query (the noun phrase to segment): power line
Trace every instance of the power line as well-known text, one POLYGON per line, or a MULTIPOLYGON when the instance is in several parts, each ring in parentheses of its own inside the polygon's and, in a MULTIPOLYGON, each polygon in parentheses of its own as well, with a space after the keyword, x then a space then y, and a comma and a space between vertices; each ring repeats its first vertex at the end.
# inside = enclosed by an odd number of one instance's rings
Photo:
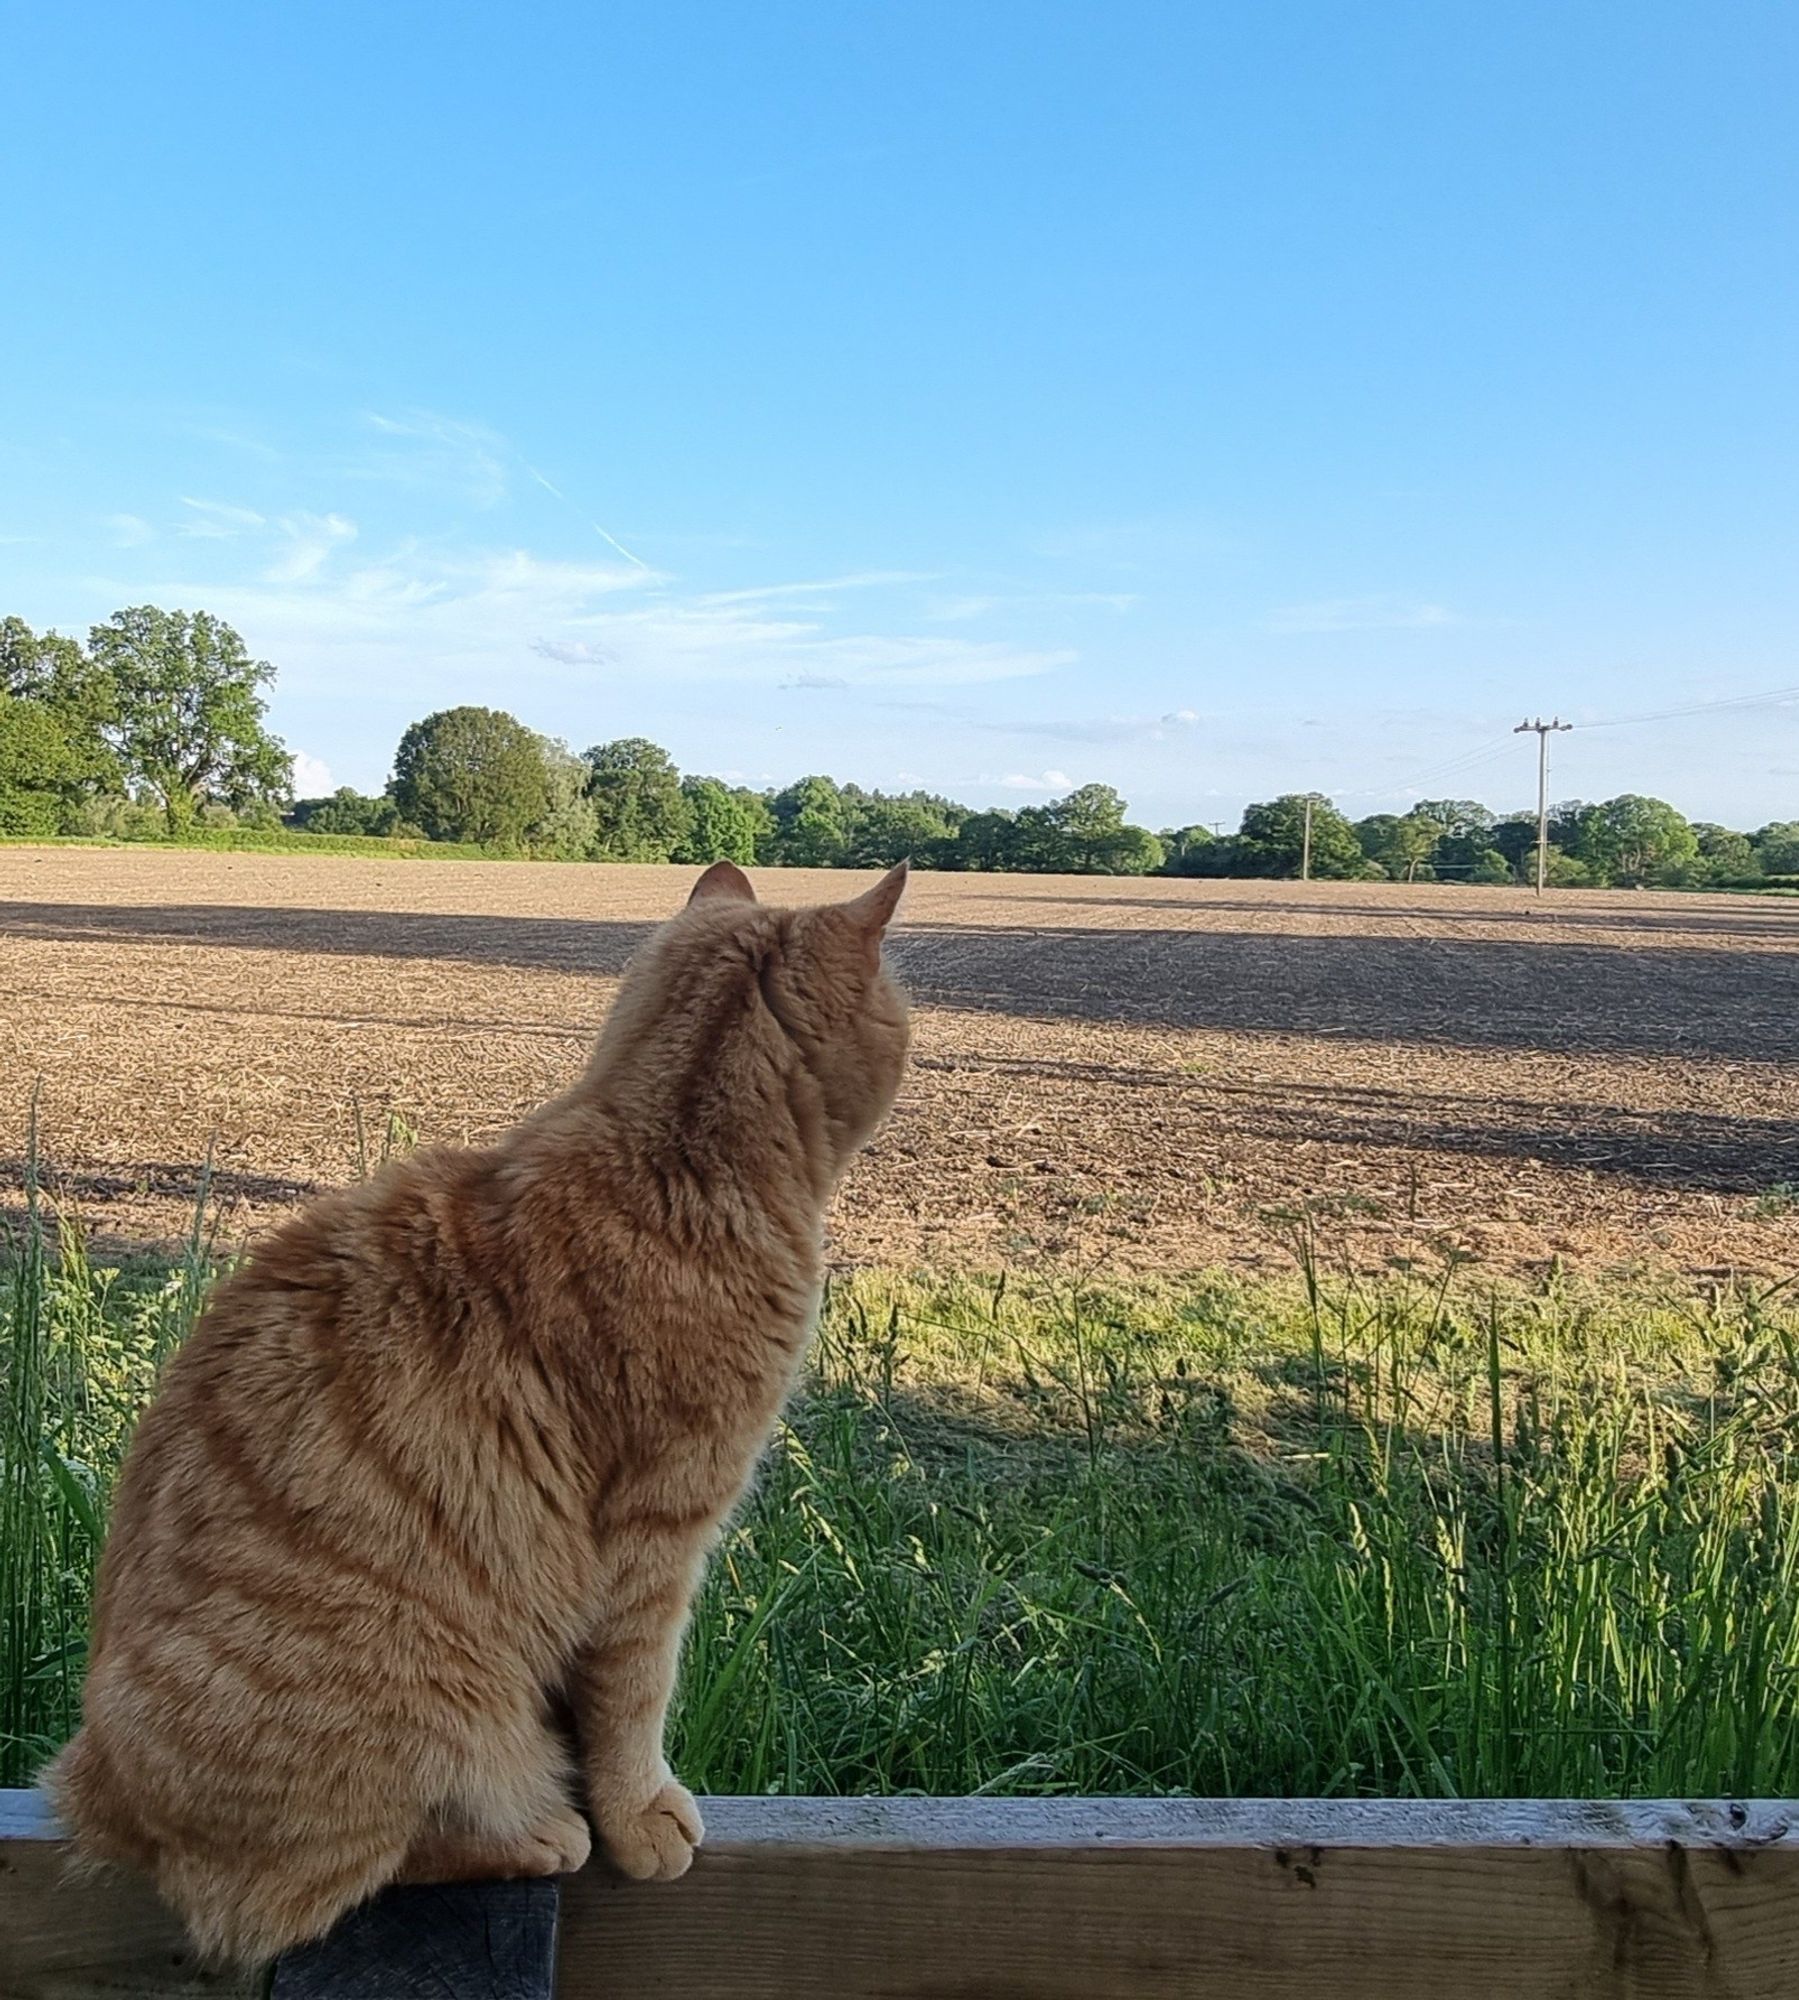
POLYGON ((1583 730, 1628 726, 1715 712, 1752 709, 1768 706, 1780 706, 1799 700, 1799 685, 1762 693, 1724 698, 1665 710, 1570 725, 1583 730))

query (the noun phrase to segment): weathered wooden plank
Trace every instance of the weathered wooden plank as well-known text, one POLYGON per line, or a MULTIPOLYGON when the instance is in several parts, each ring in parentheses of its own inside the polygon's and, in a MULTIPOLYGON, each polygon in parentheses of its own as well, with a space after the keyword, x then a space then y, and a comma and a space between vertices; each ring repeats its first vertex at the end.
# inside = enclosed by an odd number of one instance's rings
POLYGON ((1316 2000, 1437 2000, 1475 1994, 1486 2000, 1790 2000, 1799 1990, 1799 1805, 1627 1805, 1260 1801, 827 1802, 709 1801, 709 1844, 682 1883, 646 1889, 621 1885, 591 1870, 565 1884, 558 2000, 1006 2000, 1316 2000))
POLYGON ((550 1879, 396 1888, 350 1915, 322 1942, 285 1955, 274 1968, 270 2000, 552 2000, 559 1886, 550 1879))
MULTIPOLYGON (((710 1840, 689 1877, 674 1885, 632 1888, 593 1866, 563 1885, 557 2000, 1086 2000, 1231 1995, 1233 2000, 1434 2000, 1474 1993, 1486 2000, 1788 2000, 1799 1991, 1799 1802, 1602 1803, 1550 1802, 710 1800, 710 1840)), ((160 2000, 248 2000, 251 1982, 204 1981, 146 1889, 121 1879, 63 1887, 56 1830, 35 1800, 0 1794, 0 2000, 87 2000, 138 1993, 160 2000)), ((457 1989, 417 1984, 346 1989, 398 2000, 457 1989)))
POLYGON ((208 1972, 199 1966, 176 1921, 144 1881, 117 1871, 84 1880, 69 1873, 66 1842, 40 1799, 34 1793, 0 1792, 0 2000, 254 2000, 265 1983, 254 1974, 208 1972))

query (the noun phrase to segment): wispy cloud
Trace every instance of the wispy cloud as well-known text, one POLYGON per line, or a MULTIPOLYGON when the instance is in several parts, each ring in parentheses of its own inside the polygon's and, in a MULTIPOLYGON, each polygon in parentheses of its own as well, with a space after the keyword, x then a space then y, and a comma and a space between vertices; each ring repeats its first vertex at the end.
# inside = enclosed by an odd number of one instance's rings
POLYGON ((278 583, 298 582, 316 574, 336 549, 357 538, 357 524, 338 514, 297 513, 283 518, 275 525, 283 545, 264 573, 266 580, 278 583))
POLYGON ((1286 635, 1386 630, 1410 630, 1448 627, 1462 622, 1456 614, 1443 605, 1391 596, 1371 595, 1283 607, 1269 614, 1265 626, 1270 632, 1286 635))
POLYGON ((177 599, 203 589, 207 603, 245 630, 270 657, 304 660, 334 684, 380 675, 431 685, 451 661, 481 662, 490 685, 516 683, 535 660, 546 679, 585 678, 602 668, 615 683, 730 683, 817 690, 854 687, 871 693, 970 685, 1031 676, 1072 662, 1073 652, 976 641, 953 634, 831 630, 816 606, 791 613, 733 596, 683 598, 669 581, 626 561, 589 562, 547 557, 528 549, 452 549, 416 538, 365 553, 352 520, 338 513, 285 515, 249 529, 250 510, 238 510, 244 521, 230 530, 257 561, 251 573, 192 575, 159 587, 177 599))
POLYGON ((1065 792, 1074 789, 1075 782, 1069 775, 1059 770, 1049 769, 1037 774, 1012 773, 994 778, 983 778, 980 782, 1009 790, 1046 793, 1065 792))
POLYGON ((1102 607, 1124 614, 1142 601, 1138 592, 1042 592, 1016 591, 1003 594, 972 594, 944 596, 928 604, 923 615, 932 622, 968 622, 1000 612, 1035 611, 1087 607, 1102 607))
POLYGON ((365 412, 365 425, 378 442, 343 468, 348 477, 419 487, 450 494, 465 503, 484 508, 498 505, 510 492, 510 468, 518 459, 505 437, 487 425, 416 408, 397 413, 365 412))
POLYGON ((973 726, 982 730, 1012 736, 1039 736, 1054 740, 1094 744, 1115 744, 1174 741, 1200 723, 1201 715, 1191 708, 1180 708, 1155 716, 1112 716, 1108 717, 977 722, 973 726))
POLYGON ((936 600, 926 608, 924 616, 934 622, 966 622, 989 614, 999 606, 1002 600, 993 596, 965 595, 936 600))
POLYGON ((613 656, 591 641, 577 640, 560 641, 540 638, 531 641, 531 651, 544 658, 563 665, 604 665, 613 663, 613 656))
POLYGON ((111 534, 115 546, 122 548, 138 547, 156 538, 156 529, 142 517, 128 513, 117 513, 105 517, 105 523, 111 534))
POLYGON ((265 526, 265 517, 253 508, 184 496, 181 504, 191 512, 177 525, 177 532, 186 537, 202 539, 229 539, 265 526))
POLYGON ((736 590, 705 593, 698 601, 703 605, 725 606, 783 599, 806 599, 845 591, 934 581, 934 573, 891 570, 859 572, 825 579, 787 582, 736 590))

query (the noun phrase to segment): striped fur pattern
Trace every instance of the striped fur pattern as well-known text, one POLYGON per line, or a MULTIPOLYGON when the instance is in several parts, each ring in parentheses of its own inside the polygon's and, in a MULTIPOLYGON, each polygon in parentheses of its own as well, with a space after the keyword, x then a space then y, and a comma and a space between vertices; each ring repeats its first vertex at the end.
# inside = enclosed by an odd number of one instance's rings
POLYGON ((824 1211, 834 1185, 893 1101, 906 1059, 907 1009, 880 956, 905 869, 851 902, 798 910, 766 908, 733 865, 719 862, 633 961, 582 1080, 490 1149, 422 1151, 310 1206, 255 1247, 168 1367, 125 1463, 101 1568, 82 1730, 44 1776, 84 1858, 146 1869, 211 1958, 254 1962, 323 1932, 346 1910, 392 1881, 557 1873, 582 1865, 593 1833, 614 1866, 638 1880, 680 1876, 703 1834, 699 1812, 664 1760, 662 1737, 685 1620, 710 1547, 745 1486, 801 1362, 817 1307, 824 1211))

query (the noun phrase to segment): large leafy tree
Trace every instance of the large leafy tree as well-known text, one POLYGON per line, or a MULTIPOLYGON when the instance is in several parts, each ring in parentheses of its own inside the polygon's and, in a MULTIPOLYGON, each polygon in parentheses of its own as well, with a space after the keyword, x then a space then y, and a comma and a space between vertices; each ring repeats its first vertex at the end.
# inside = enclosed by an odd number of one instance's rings
POLYGON ((1754 837, 1756 857, 1763 872, 1772 875, 1799 874, 1799 821, 1771 823, 1762 827, 1754 837))
POLYGON ((11 616, 0 620, 0 695, 37 704, 54 715, 65 749, 64 769, 74 774, 66 781, 90 792, 118 789, 119 766, 105 735, 106 726, 116 719, 116 698, 106 675, 77 640, 53 631, 37 634, 25 621, 11 616))
POLYGON ((755 794, 731 788, 716 778, 695 776, 682 779, 681 789, 688 808, 688 828, 671 857, 678 862, 703 864, 723 858, 748 865, 758 859, 758 840, 773 830, 773 820, 765 804, 755 794))
POLYGON ((435 713, 412 725, 400 739, 390 789, 402 818, 419 826, 430 839, 515 847, 523 844, 528 831, 542 822, 552 807, 552 788, 543 739, 508 713, 482 707, 463 706, 435 713))
POLYGON ((947 865, 957 869, 975 871, 1009 871, 1019 866, 1019 833, 1016 815, 1003 809, 992 809, 971 814, 961 822, 947 865))
POLYGON ((1600 879, 1629 884, 1675 874, 1698 858, 1698 840, 1685 816, 1663 800, 1628 793, 1591 808, 1581 824, 1578 856, 1600 879))
POLYGON ((141 606, 124 610, 90 631, 88 656, 103 677, 109 716, 102 729, 128 779, 156 796, 171 833, 193 823, 206 805, 243 806, 284 802, 291 792, 291 758, 265 725, 266 703, 262 691, 274 678, 272 665, 252 658, 235 629, 211 615, 141 606))
POLYGON ((67 830, 81 781, 81 764, 56 713, 43 702, 0 694, 0 835, 50 835, 67 830))
POLYGON ((1220 858, 1216 852, 1219 844, 1210 827, 1197 823, 1174 829, 1165 830, 1160 837, 1164 852, 1163 872, 1176 876, 1206 876, 1215 873, 1220 858))
POLYGON ((345 785, 326 797, 297 801, 289 821, 301 830, 321 834, 384 837, 393 834, 399 815, 393 798, 364 795, 345 785))
POLYGON ((1316 794, 1293 793, 1246 807, 1238 838, 1242 872, 1259 876, 1288 877, 1300 874, 1304 844, 1305 807, 1309 795, 1312 808, 1311 873, 1319 879, 1353 879, 1366 872, 1366 860, 1353 827, 1328 799, 1316 794))
POLYGON ((920 868, 941 867, 964 814, 952 802, 923 793, 893 796, 876 792, 858 800, 846 843, 846 858, 852 866, 887 867, 907 858, 920 868))
POLYGON ((1755 846, 1748 836, 1715 823, 1694 822, 1692 829, 1699 850, 1700 880, 1724 880, 1754 875, 1757 866, 1755 846))
POLYGON ((584 760, 573 753, 561 739, 540 738, 547 782, 547 798, 544 812, 525 832, 532 852, 555 859, 578 860, 594 857, 598 846, 598 813, 588 790, 589 770, 584 760))
MULTIPOLYGON (((1363 855, 1385 869, 1389 876, 1413 883, 1431 861, 1445 835, 1445 826, 1419 806, 1404 815, 1378 814, 1356 823, 1353 829, 1363 855)), ((1313 838, 1316 844, 1316 812, 1313 838)))
POLYGON ((584 754, 588 772, 587 789, 596 817, 596 852, 607 859, 658 862, 670 860, 688 833, 691 809, 682 791, 680 775, 668 753, 645 738, 626 738, 595 746, 584 754))
POLYGON ((850 818, 842 791, 831 778, 814 774, 798 781, 776 795, 770 804, 776 824, 774 857, 787 866, 837 866, 844 862, 850 818))

